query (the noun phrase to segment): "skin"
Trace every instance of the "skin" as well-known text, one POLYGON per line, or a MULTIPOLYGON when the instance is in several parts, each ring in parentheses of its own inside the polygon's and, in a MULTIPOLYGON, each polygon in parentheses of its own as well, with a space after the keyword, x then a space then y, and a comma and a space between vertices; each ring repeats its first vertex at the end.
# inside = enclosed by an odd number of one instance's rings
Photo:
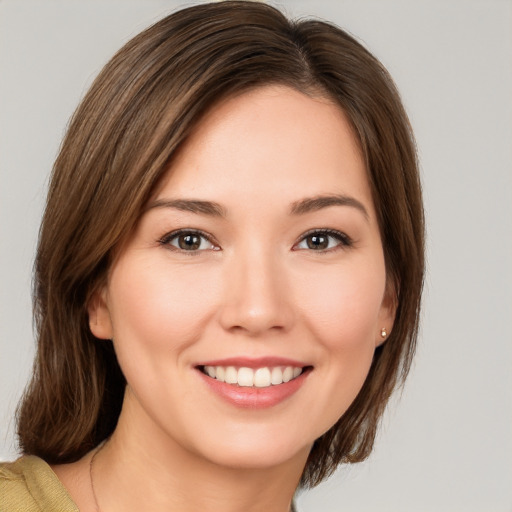
MULTIPOLYGON (((348 408, 366 379, 376 345, 382 343, 381 328, 391 331, 394 315, 391 287, 387 282, 382 245, 364 163, 352 130, 341 110, 326 99, 307 96, 287 87, 263 87, 227 100, 212 109, 179 152, 135 229, 119 252, 105 286, 89 305, 91 331, 99 338, 112 339, 128 385, 119 423, 112 437, 94 459, 94 480, 101 510, 233 511, 250 510, 288 511, 313 441, 329 429, 348 408), (290 357, 313 367, 296 393, 277 405, 261 409, 239 408, 211 392, 196 367, 199 362, 234 357, 290 357), (179 249, 178 238, 168 235, 178 229, 199 230, 207 235, 195 251, 179 249), (214 202, 222 215, 189 211, 168 204, 176 199, 214 202), (327 247, 310 248, 310 230, 322 230, 327 247), (345 198, 338 204, 304 200, 333 196, 345 198), (340 240, 324 231, 341 232, 340 240)), ((95 510, 89 479, 90 454, 77 463, 53 468, 82 510, 95 510)))

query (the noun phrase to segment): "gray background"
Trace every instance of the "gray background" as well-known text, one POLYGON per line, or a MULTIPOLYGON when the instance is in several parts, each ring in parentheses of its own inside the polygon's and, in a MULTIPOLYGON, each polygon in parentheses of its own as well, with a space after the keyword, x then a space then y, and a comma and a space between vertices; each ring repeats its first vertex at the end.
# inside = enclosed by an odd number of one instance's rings
MULTIPOLYGON (((416 132, 422 165, 428 224, 428 268, 419 353, 409 382, 387 412, 373 455, 363 464, 342 468, 331 480, 299 498, 301 511, 408 512, 473 512, 512 511, 512 75, 512 2, 507 0, 359 0, 277 1, 290 15, 314 15, 331 20, 356 35, 384 62, 397 82, 416 132)), ((12 415, 30 370, 33 348, 30 303, 31 267, 48 176, 68 119, 82 94, 105 62, 129 38, 182 3, 160 0, 56 1, 0 0, 0 460, 16 457, 12 415)))

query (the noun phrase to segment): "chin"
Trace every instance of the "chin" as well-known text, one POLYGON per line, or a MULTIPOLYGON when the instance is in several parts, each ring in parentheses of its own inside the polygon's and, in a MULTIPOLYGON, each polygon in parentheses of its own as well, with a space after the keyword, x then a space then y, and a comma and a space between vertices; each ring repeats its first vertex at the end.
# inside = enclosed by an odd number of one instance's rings
POLYGON ((209 458, 211 462, 219 466, 236 469, 251 470, 259 470, 275 468, 290 464, 295 466, 299 464, 304 465, 312 445, 308 445, 298 450, 296 446, 292 449, 288 447, 269 445, 262 447, 258 442, 250 446, 241 446, 237 445, 220 453, 212 453, 209 458))
POLYGON ((299 436, 290 435, 290 431, 281 427, 277 433, 274 429, 260 429, 254 428, 248 429, 245 425, 234 432, 226 430, 221 434, 212 437, 204 436, 200 445, 194 447, 195 453, 217 465, 229 468, 246 469, 268 469, 288 464, 299 465, 304 465, 311 449, 314 440, 305 440, 303 435, 299 436))

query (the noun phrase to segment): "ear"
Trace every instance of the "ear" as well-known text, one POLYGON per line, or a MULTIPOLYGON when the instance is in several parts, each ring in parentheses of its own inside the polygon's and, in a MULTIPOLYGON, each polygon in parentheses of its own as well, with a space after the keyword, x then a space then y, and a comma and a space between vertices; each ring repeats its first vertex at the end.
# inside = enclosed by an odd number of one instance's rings
POLYGON ((386 288, 379 313, 378 320, 378 328, 375 339, 376 343, 375 342, 376 347, 379 346, 385 342, 389 336, 392 330, 398 304, 396 287, 394 283, 388 280, 386 284, 386 288))
POLYGON ((92 295, 88 305, 89 328, 94 336, 100 339, 112 339, 113 335, 113 331, 111 319, 107 301, 107 290, 106 286, 103 286, 92 295))

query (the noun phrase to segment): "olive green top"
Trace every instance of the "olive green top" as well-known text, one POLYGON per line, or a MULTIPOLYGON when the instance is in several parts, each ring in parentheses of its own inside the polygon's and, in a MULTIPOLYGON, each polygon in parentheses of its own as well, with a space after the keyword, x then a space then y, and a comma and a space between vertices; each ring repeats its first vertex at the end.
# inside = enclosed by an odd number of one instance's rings
POLYGON ((24 456, 11 463, 0 463, 0 512, 39 512, 43 511, 62 512, 79 512, 79 510, 58 478, 47 463, 37 456, 24 456))
MULTIPOLYGON (((35 456, 24 456, 11 463, 0 463, 0 512, 79 512, 78 508, 56 475, 45 461, 35 456)), ((291 512, 297 511, 293 503, 291 512)))

